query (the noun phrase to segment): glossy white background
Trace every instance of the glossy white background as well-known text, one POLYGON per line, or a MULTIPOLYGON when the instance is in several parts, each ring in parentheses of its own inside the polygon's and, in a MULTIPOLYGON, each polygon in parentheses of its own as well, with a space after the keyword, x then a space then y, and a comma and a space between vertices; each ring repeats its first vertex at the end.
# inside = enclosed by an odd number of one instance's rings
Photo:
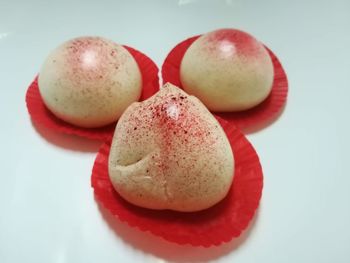
POLYGON ((54 263, 75 262, 199 262, 212 261, 223 262, 292 262, 345 263, 350 261, 350 171, 349 166, 350 100, 350 1, 268 1, 236 0, 216 1, 212 0, 146 1, 12 1, 0 0, 0 117, 1 121, 0 224, 0 262, 54 263), (60 134, 33 125, 27 113, 24 100, 26 90, 49 51, 67 39, 83 35, 99 35, 136 48, 146 53, 160 66, 168 51, 180 41, 190 36, 223 27, 235 27, 249 32, 265 43, 278 55, 289 77, 290 89, 287 106, 279 119, 265 129, 248 135, 260 156, 265 176, 265 184, 260 209, 248 231, 240 238, 220 247, 206 249, 175 245, 128 227, 113 218, 95 202, 90 183, 90 175, 93 162, 99 143, 60 134))

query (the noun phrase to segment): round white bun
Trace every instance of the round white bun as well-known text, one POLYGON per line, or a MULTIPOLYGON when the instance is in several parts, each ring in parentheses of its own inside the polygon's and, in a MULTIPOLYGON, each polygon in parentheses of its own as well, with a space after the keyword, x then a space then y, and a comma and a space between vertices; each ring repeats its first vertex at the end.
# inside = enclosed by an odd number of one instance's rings
POLYGON ((247 110, 257 105, 267 98, 271 90, 274 76, 273 65, 268 52, 262 44, 249 34, 235 29, 221 29, 203 35, 193 42, 184 55, 180 68, 180 77, 183 88, 188 93, 196 96, 207 106, 209 110, 219 112, 227 112, 247 110))
POLYGON ((138 100, 141 94, 142 80, 140 71, 136 62, 129 52, 122 46, 111 41, 100 37, 80 37, 66 42, 61 45, 50 53, 43 65, 40 72, 38 81, 40 94, 45 104, 50 111, 59 118, 67 122, 77 126, 89 128, 100 127, 115 122, 130 104, 138 100))

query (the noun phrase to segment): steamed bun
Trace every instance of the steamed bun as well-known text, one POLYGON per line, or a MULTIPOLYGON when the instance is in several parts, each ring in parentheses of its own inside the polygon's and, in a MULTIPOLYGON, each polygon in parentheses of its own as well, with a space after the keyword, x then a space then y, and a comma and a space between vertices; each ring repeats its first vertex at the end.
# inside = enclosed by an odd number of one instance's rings
POLYGON ((59 118, 74 125, 90 128, 103 126, 115 122, 126 108, 133 102, 137 101, 141 94, 142 79, 140 71, 136 62, 129 52, 123 47, 109 40, 98 37, 80 37, 66 42, 61 45, 50 53, 43 65, 40 72, 38 81, 40 94, 45 104, 50 111, 59 118))
POLYGON ((182 60, 180 68, 180 77, 183 88, 187 93, 197 96, 211 111, 224 112, 240 111, 249 109, 257 105, 267 98, 271 90, 274 76, 273 65, 268 52, 262 44, 249 34, 235 29, 221 29, 203 35, 193 42, 186 52, 182 60))
POLYGON ((157 94, 144 101, 131 104, 121 117, 117 124, 109 156, 109 176, 116 191, 125 199, 131 203, 142 207, 154 209, 169 209, 179 211, 196 211, 208 208, 219 202, 227 195, 233 179, 234 165, 234 159, 230 144, 223 129, 214 117, 198 99, 189 95, 180 89, 170 84, 166 84, 157 94))

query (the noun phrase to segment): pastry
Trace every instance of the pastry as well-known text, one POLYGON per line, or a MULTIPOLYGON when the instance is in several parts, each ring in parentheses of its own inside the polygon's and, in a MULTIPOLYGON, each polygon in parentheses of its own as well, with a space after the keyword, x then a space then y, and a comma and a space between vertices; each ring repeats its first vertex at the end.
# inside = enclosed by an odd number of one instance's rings
POLYGON ((193 42, 186 52, 182 60, 180 68, 180 77, 183 88, 187 93, 194 95, 200 99, 211 111, 220 112, 229 112, 247 110, 257 105, 267 98, 272 88, 273 78, 273 65, 267 50, 260 42, 250 35, 242 31, 231 29, 220 29, 203 35, 193 42))
POLYGON ((59 118, 69 123, 77 126, 89 128, 100 127, 115 122, 130 104, 138 100, 141 94, 142 84, 142 79, 140 71, 136 62, 129 52, 123 47, 109 40, 98 37, 80 37, 66 42, 61 45, 50 53, 43 65, 39 74, 38 81, 40 94, 45 104, 50 111, 59 118))
POLYGON ((142 102, 135 102, 129 106, 118 121, 112 143, 109 158, 109 176, 116 191, 125 199, 134 205, 152 209, 168 209, 186 212, 203 210, 216 204, 226 196, 233 180, 234 160, 230 144, 225 133, 219 123, 201 102, 197 98, 170 84, 166 84, 160 91, 150 98, 142 102))

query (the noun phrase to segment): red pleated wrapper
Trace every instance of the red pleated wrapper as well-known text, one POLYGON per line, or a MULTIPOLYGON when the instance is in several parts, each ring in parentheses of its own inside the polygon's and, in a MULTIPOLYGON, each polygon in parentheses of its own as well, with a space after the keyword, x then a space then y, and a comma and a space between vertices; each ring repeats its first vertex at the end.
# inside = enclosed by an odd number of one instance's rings
MULTIPOLYGON (((26 94, 26 102, 28 111, 33 121, 34 122, 56 131, 68 134, 72 134, 90 139, 105 140, 112 136, 115 128, 115 123, 99 128, 84 128, 72 125, 58 118, 47 109, 40 95, 38 86, 37 77, 35 79, 29 87, 26 94)), ((130 47, 123 46, 129 51, 136 61, 140 69, 142 76, 142 92, 140 100, 144 100, 150 97, 159 90, 158 68, 155 63, 148 57, 144 54, 130 47)))
MULTIPOLYGON (((214 113, 241 129, 250 129, 259 126, 276 118, 286 102, 288 90, 288 83, 286 74, 281 64, 278 59, 271 50, 265 47, 270 55, 274 68, 274 79, 272 89, 270 95, 262 103, 255 107, 246 111, 227 113, 214 113)), ((175 46, 170 52, 163 63, 162 70, 163 83, 169 82, 179 87, 183 87, 180 80, 180 67, 183 56, 189 47, 200 35, 198 35, 187 39, 175 46)))
POLYGON ((101 147, 96 158, 92 172, 91 182, 96 197, 99 202, 116 217, 134 227, 136 227, 143 231, 148 231, 169 241, 181 244, 189 244, 195 246, 199 246, 208 247, 228 242, 234 237, 238 237, 247 226, 253 217, 258 206, 261 197, 263 185, 263 175, 261 166, 257 154, 252 146, 242 133, 232 125, 219 117, 217 117, 227 135, 234 153, 235 163, 235 173, 232 186, 227 196, 220 202, 211 208, 198 212, 185 213, 166 210, 160 211, 142 208, 133 205, 124 200, 114 189, 108 175, 108 159, 112 137, 101 147))

